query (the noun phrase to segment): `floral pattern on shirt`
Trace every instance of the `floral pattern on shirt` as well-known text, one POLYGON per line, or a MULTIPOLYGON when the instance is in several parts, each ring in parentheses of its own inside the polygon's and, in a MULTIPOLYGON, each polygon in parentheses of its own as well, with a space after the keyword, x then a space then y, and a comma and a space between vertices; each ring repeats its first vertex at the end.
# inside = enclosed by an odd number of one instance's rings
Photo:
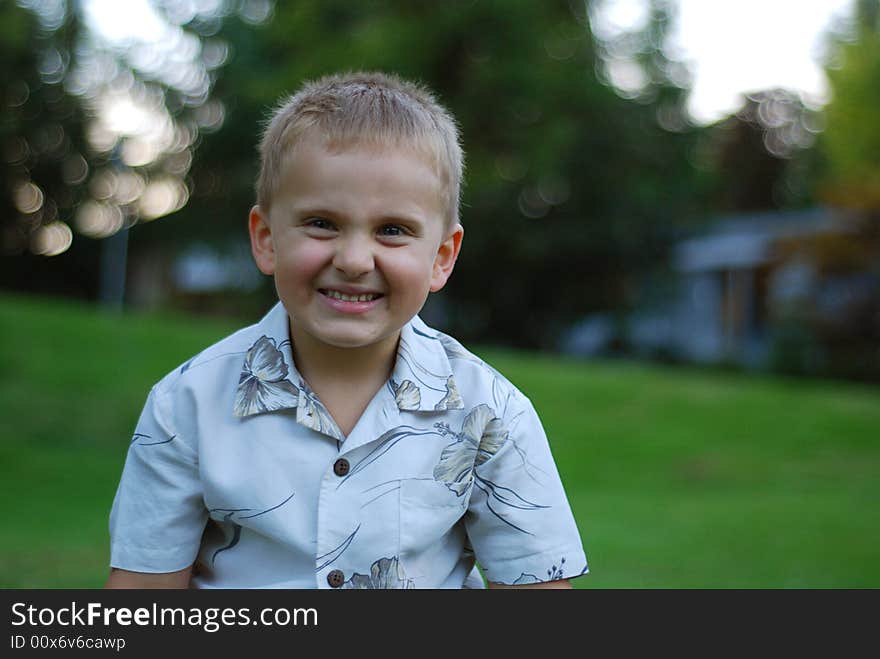
MULTIPOLYGON (((444 358, 445 364, 436 359, 427 362, 419 357, 419 351, 412 341, 402 336, 398 344, 397 361, 391 378, 402 385, 408 381, 407 392, 411 397, 402 399, 407 404, 398 406, 401 410, 439 411, 465 408, 463 402, 458 393, 455 381, 448 367, 448 360, 444 358), (418 389, 418 398, 416 399, 412 386, 418 389)), ((413 329, 415 338, 439 343, 439 338, 413 329)), ((438 352, 445 357, 440 344, 438 352)))
POLYGON ((301 381, 301 385, 297 411, 297 421, 306 427, 334 438, 340 441, 344 440, 344 435, 325 407, 305 383, 301 381))
POLYGON ((389 381, 395 397, 395 401, 400 410, 418 410, 421 403, 421 396, 420 389, 410 380, 405 380, 398 384, 393 379, 389 381))
POLYGON ((508 435, 500 420, 496 418, 493 410, 486 403, 473 408, 464 420, 461 431, 456 433, 447 424, 437 424, 436 427, 441 434, 454 438, 454 442, 445 447, 434 470, 434 478, 445 485, 459 497, 469 490, 474 481, 474 469, 496 453, 506 440, 508 435))
POLYGON ((356 573, 342 585, 342 589, 415 589, 414 580, 407 578, 397 556, 387 558, 381 558, 372 564, 369 576, 356 573))
POLYGON ((245 417, 258 413, 296 407, 299 396, 298 389, 287 378, 289 370, 282 353, 277 347, 274 339, 262 335, 247 351, 235 398, 234 414, 239 417, 245 417))
POLYGON ((299 377, 299 388, 287 379, 290 371, 282 353, 274 339, 263 335, 247 350, 236 393, 234 409, 235 416, 242 417, 284 409, 297 408, 297 421, 307 427, 340 440, 345 438, 327 410, 303 380, 299 377))
MULTIPOLYGON (((499 451, 509 439, 509 431, 488 405, 482 404, 473 409, 464 420, 461 432, 455 433, 447 424, 438 423, 435 427, 443 434, 456 439, 444 449, 434 472, 434 479, 443 483, 458 496, 463 496, 474 484, 487 494, 486 506, 491 513, 506 524, 519 531, 533 535, 530 531, 510 522, 496 507, 500 506, 522 510, 536 510, 550 507, 529 501, 510 488, 482 477, 476 472, 476 468, 483 464, 499 451)), ((514 442, 514 447, 520 455, 523 468, 528 468, 526 457, 514 442)))
POLYGON ((547 579, 542 579, 532 574, 522 573, 520 577, 513 582, 513 585, 520 585, 540 583, 560 580, 566 578, 564 572, 564 565, 566 561, 565 557, 562 557, 558 566, 554 564, 546 571, 547 575, 547 579))
POLYGON ((461 409, 463 406, 463 402, 457 388, 454 378, 449 376, 446 382, 446 395, 435 406, 435 411, 441 411, 451 409, 461 409))

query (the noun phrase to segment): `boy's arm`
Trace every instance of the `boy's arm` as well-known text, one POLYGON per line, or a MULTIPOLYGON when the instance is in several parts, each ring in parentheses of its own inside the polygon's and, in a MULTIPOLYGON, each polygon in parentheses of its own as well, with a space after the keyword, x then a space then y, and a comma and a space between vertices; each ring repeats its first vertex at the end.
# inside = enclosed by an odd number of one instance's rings
POLYGON ((189 588, 193 568, 189 567, 182 570, 169 573, 145 573, 128 571, 116 568, 112 568, 105 586, 106 589, 185 589, 189 588))
POLYGON ((189 443, 173 423, 175 402, 182 398, 176 394, 173 380, 164 380, 152 388, 137 424, 110 513, 110 572, 104 588, 121 589, 158 588, 183 589, 189 588, 192 569, 207 519, 198 466, 197 447, 189 443), (187 568, 175 570, 178 566, 188 564, 187 568))
MULTIPOLYGON (((492 418, 484 427, 477 454, 485 457, 476 460, 473 475, 474 483, 464 520, 469 542, 489 588, 519 586, 559 589, 571 589, 569 580, 589 572, 579 533, 541 422, 531 403, 514 389, 505 401, 503 389, 494 395, 495 405, 502 409, 499 417, 492 418)), ((473 409, 481 411, 480 426, 483 417, 496 414, 487 404, 473 409)))
POLYGON ((501 584, 492 582, 488 582, 488 589, 573 589, 568 579, 530 584, 512 585, 501 584))

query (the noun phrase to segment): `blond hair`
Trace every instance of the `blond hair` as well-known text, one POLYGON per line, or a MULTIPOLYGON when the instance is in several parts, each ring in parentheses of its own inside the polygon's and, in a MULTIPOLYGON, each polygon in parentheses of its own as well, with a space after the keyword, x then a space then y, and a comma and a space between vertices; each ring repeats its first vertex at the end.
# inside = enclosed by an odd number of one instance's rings
POLYGON ((280 184, 283 161, 307 132, 315 131, 335 149, 358 145, 408 147, 423 153, 429 157, 442 183, 447 200, 447 226, 458 221, 460 191, 464 164, 457 126, 452 116, 424 87, 393 75, 379 72, 357 72, 327 76, 303 84, 299 91, 283 100, 275 109, 266 125, 260 145, 260 170, 256 187, 258 203, 267 213, 280 184))

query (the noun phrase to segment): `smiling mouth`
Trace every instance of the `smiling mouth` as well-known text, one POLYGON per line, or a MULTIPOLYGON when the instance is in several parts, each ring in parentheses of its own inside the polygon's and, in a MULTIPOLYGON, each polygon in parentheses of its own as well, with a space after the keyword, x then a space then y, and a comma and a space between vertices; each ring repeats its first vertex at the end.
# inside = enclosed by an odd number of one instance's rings
POLYGON ((331 289, 319 289, 319 292, 329 298, 349 302, 369 302, 383 297, 382 293, 368 293, 353 295, 344 293, 331 289))

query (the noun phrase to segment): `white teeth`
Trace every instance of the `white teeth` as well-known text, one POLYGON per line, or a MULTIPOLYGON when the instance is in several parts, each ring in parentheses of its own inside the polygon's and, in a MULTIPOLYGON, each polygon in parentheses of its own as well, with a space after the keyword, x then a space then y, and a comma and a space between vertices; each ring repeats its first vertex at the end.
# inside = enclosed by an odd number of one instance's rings
POLYGON ((377 294, 372 294, 350 295, 342 293, 338 291, 328 289, 325 293, 328 297, 344 301, 357 301, 362 302, 371 301, 380 296, 377 294))

